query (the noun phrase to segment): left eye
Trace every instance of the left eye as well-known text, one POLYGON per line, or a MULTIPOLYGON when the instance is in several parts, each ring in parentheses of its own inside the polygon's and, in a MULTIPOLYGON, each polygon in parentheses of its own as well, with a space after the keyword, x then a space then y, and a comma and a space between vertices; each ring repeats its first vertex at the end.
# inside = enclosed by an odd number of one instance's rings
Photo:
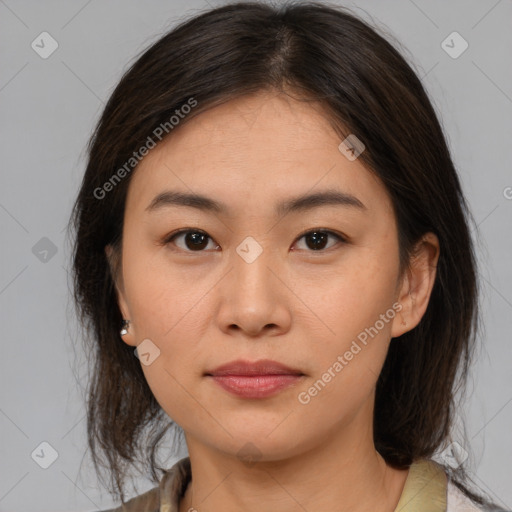
MULTIPOLYGON (((181 230, 166 238, 163 243, 166 245, 172 242, 176 244, 181 249, 187 252, 201 252, 208 247, 208 240, 214 241, 207 233, 197 230, 181 230), (183 239, 185 246, 181 246, 174 241, 183 239)), ((331 231, 318 229, 316 230, 311 230, 301 235, 296 241, 303 239, 306 241, 306 247, 313 251, 321 251, 326 249, 327 241, 329 237, 334 238, 339 242, 346 242, 345 238, 331 231)), ((213 244, 215 250, 220 246, 213 244)), ((328 248, 336 244, 331 244, 328 248)))
MULTIPOLYGON (((306 246, 314 251, 320 251, 325 249, 326 242, 329 237, 333 237, 339 242, 346 242, 346 240, 341 236, 331 231, 327 230, 312 230, 305 233, 298 238, 298 240, 304 239, 309 241, 310 243, 306 242, 306 246)), ((328 248, 332 247, 332 243, 328 248)))

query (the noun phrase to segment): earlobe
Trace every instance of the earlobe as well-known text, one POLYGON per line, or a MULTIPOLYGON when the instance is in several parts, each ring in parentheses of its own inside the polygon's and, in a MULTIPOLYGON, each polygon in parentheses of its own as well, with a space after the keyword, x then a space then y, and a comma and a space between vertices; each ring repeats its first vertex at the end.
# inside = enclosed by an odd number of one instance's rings
POLYGON ((128 319, 124 319, 122 326, 120 328, 120 337, 122 341, 123 341, 128 345, 132 346, 136 346, 134 333, 133 332, 133 327, 128 319))
POLYGON ((131 323, 128 319, 124 319, 123 324, 120 330, 120 336, 122 340, 123 341, 127 344, 131 346, 136 346, 136 344, 134 340, 133 329, 131 325, 131 323))
POLYGON ((439 242, 437 236, 433 233, 426 233, 416 246, 400 290, 398 301, 402 306, 400 313, 394 318, 392 329, 392 337, 397 337, 411 330, 419 324, 428 306, 430 297, 435 281, 438 261, 440 253, 439 242))

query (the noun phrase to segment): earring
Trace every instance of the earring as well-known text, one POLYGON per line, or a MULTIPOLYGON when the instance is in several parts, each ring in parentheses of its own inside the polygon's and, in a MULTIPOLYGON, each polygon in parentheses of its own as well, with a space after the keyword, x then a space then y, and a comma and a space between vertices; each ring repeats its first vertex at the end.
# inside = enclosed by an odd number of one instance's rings
POLYGON ((129 320, 123 320, 123 326, 121 330, 120 331, 120 335, 123 336, 127 334, 128 333, 129 323, 130 323, 129 320))

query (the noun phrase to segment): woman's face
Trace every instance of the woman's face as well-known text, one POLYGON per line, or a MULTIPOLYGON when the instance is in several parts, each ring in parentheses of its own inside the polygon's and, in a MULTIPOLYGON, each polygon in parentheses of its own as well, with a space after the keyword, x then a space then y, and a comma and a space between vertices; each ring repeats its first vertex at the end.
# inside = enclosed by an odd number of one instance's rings
POLYGON ((414 326, 404 327, 397 303, 405 295, 399 283, 398 239, 392 205, 383 185, 356 159, 350 159, 339 149, 340 141, 319 108, 275 94, 261 93, 208 110, 175 129, 170 137, 146 155, 132 176, 125 211, 122 252, 122 281, 119 285, 119 301, 123 316, 132 322, 123 342, 135 347, 140 344, 141 364, 149 386, 165 412, 184 429, 189 444, 193 442, 231 454, 242 454, 250 448, 261 458, 275 460, 306 451, 343 432, 371 432, 374 390, 391 339, 414 326), (214 378, 209 374, 221 365, 238 360, 251 361, 272 360, 298 370, 303 376, 214 378), (160 200, 154 208, 148 208, 155 197, 164 192, 201 195, 209 201, 188 201, 187 205, 160 200), (325 193, 353 195, 362 206, 338 199, 305 201, 285 210, 300 198, 325 193), (222 384, 240 385, 246 393, 227 390, 222 384), (165 244, 173 232, 188 229, 190 233, 180 234, 165 244), (223 205, 218 209, 210 207, 213 202, 223 205), (278 390, 271 386, 288 384, 278 390))

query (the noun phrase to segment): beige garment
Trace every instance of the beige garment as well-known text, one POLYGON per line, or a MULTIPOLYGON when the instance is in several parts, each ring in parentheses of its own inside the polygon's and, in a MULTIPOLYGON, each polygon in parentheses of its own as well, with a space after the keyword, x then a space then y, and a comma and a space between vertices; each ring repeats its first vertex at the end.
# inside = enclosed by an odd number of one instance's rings
MULTIPOLYGON (((447 477, 441 466, 431 460, 423 459, 412 463, 401 496, 394 512, 447 512, 447 477)), ((133 498, 118 508, 102 511, 105 512, 179 512, 179 500, 184 494, 191 477, 190 461, 187 456, 172 466, 163 476, 158 487, 154 487, 145 493, 133 498)))

